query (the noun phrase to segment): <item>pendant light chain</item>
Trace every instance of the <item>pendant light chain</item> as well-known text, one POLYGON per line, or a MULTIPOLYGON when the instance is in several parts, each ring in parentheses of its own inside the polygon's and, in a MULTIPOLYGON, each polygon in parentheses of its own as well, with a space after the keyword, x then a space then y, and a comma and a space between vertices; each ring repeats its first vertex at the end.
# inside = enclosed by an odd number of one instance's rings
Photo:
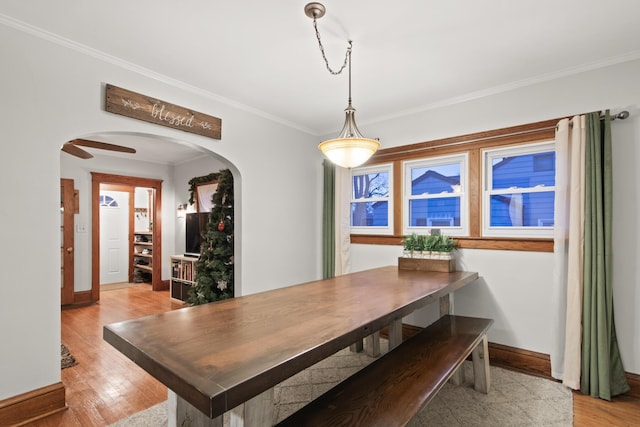
POLYGON ((349 39, 344 61, 338 71, 331 69, 326 56, 317 25, 317 19, 323 17, 326 11, 325 7, 321 3, 313 2, 307 4, 304 9, 306 17, 312 18, 318 44, 327 69, 332 75, 340 74, 348 65, 348 107, 344 110, 345 116, 344 125, 337 138, 327 140, 320 143, 318 147, 332 162, 344 168, 358 167, 367 161, 380 147, 379 140, 364 137, 357 128, 354 115, 356 110, 352 107, 351 90, 351 69, 352 41, 349 39))
POLYGON ((321 40, 320 34, 317 25, 317 21, 315 15, 313 18, 313 23, 320 50, 328 71, 333 75, 337 75, 341 73, 347 65, 348 61, 350 57, 352 45, 352 41, 350 40, 348 41, 349 45, 346 52, 344 61, 341 67, 338 71, 334 71, 330 66, 327 59, 321 40))
POLYGON ((351 87, 351 41, 349 41, 349 46, 347 55, 348 57, 348 108, 351 108, 352 104, 351 87))

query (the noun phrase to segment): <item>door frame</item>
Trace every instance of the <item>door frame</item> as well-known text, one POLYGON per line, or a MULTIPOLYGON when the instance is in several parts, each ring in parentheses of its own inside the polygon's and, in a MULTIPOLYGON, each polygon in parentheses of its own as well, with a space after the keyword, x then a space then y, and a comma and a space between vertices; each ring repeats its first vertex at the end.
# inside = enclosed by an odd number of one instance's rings
POLYGON ((62 235, 61 248, 62 277, 61 290, 61 305, 68 305, 75 303, 74 271, 75 247, 74 240, 75 236, 74 231, 75 225, 74 221, 75 207, 74 179, 61 178, 60 182, 62 194, 62 209, 63 207, 61 230, 62 235))
MULTIPOLYGON (((92 195, 91 199, 92 213, 92 246, 91 275, 92 279, 91 296, 92 301, 98 301, 100 297, 100 217, 99 200, 101 184, 128 185, 126 186, 153 188, 155 192, 153 211, 150 216, 150 221, 153 221, 152 238, 152 281, 151 286, 154 291, 167 289, 161 279, 161 267, 162 253, 161 249, 162 229, 161 219, 162 185, 162 180, 129 176, 91 172, 92 178, 92 195)), ((130 204, 130 211, 131 222, 133 219, 133 198, 130 204)), ((133 242, 129 241, 130 253, 133 242)))

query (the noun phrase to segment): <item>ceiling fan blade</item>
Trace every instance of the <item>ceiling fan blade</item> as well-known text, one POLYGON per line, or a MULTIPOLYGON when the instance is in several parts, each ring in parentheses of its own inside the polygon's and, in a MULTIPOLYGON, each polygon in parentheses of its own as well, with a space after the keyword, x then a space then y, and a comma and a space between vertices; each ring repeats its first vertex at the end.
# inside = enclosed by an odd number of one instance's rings
POLYGON ((80 158, 84 159, 88 159, 93 157, 93 155, 86 151, 74 145, 70 142, 66 142, 61 148, 61 150, 67 153, 80 158))
POLYGON ((102 142, 84 139, 74 139, 69 143, 78 146, 82 146, 110 151, 114 151, 133 154, 136 153, 136 150, 132 148, 119 145, 102 142))

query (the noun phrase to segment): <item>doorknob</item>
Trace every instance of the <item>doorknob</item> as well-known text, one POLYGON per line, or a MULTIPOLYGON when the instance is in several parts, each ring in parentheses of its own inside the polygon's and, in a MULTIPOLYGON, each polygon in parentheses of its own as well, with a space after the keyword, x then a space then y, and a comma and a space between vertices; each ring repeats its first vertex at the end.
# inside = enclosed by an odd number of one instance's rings
POLYGON ((69 247, 65 250, 69 253, 71 253, 73 251, 73 247, 69 247))

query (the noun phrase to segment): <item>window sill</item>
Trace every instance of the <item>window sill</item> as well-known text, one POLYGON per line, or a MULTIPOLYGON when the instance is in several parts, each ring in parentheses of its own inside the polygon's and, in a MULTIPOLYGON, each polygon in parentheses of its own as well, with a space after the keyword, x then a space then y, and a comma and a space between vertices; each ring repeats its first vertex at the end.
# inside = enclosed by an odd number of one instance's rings
MULTIPOLYGON (((457 243, 457 248, 468 249, 507 250, 538 252, 553 252, 553 239, 515 238, 484 238, 462 237, 454 237, 457 243)), ((402 240, 405 236, 356 235, 352 234, 350 240, 352 244, 391 245, 402 246, 402 240)))

